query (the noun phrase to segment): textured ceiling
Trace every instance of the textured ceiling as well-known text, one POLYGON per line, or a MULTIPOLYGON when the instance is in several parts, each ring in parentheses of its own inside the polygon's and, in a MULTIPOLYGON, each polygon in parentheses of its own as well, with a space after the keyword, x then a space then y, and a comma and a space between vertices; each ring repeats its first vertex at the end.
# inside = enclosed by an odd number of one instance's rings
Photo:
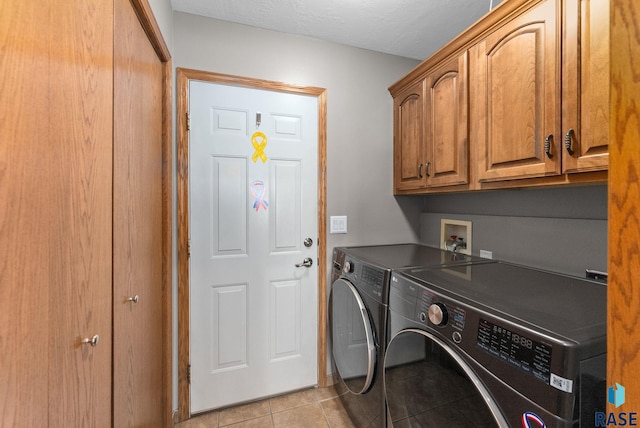
POLYGON ((174 10, 291 34, 302 35, 361 48, 422 60, 429 56, 497 5, 502 0, 170 0, 174 10))

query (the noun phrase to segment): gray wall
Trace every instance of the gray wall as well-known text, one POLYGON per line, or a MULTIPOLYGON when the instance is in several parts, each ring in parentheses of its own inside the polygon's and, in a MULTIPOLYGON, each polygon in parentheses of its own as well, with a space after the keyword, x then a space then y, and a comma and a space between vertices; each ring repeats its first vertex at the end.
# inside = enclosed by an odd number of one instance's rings
POLYGON ((331 258, 331 250, 334 246, 417 241, 421 200, 413 199, 402 205, 397 204, 392 194, 392 100, 386 88, 399 79, 416 65, 417 61, 298 36, 290 35, 183 13, 174 12, 174 66, 310 86, 327 88, 327 215, 348 215, 348 235, 327 235, 327 257, 331 258))
POLYGON ((149 0, 149 3, 164 39, 170 52, 173 52, 173 12, 170 0, 149 0))
POLYGON ((427 245, 440 246, 440 218, 472 221, 472 253, 478 256, 481 249, 492 251, 494 258, 568 274, 584 277, 586 268, 607 271, 607 185, 581 187, 511 190, 445 195, 424 196, 424 209, 420 219, 421 241, 427 245))

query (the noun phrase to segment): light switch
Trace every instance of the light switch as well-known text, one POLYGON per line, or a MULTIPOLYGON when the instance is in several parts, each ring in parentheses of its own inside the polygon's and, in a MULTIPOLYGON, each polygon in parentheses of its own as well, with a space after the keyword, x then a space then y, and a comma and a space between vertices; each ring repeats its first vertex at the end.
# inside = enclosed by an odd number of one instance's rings
POLYGON ((330 216, 330 234, 347 234, 347 216, 330 216))

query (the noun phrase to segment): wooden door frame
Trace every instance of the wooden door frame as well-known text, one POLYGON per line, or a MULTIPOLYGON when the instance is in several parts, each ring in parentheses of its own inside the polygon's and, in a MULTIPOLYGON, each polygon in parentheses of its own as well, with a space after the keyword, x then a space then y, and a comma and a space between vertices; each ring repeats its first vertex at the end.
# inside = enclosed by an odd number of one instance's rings
POLYGON ((172 105, 172 64, 171 55, 163 37, 148 0, 130 0, 131 4, 157 55, 163 70, 162 119, 162 226, 161 232, 162 236, 162 344, 162 402, 163 426, 167 428, 173 426, 172 379, 172 314, 173 309, 172 294, 172 211, 173 207, 172 194, 172 123, 171 119, 172 105))
POLYGON ((178 168, 177 181, 178 203, 177 209, 178 225, 178 402, 177 421, 184 421, 190 417, 190 390, 189 321, 190 317, 189 300, 189 205, 188 197, 189 191, 189 148, 187 116, 189 105, 189 81, 194 80, 286 93, 315 96, 318 101, 318 276, 317 280, 318 294, 318 339, 317 343, 318 361, 317 374, 319 387, 326 386, 326 304, 326 122, 326 102, 327 90, 323 88, 291 85, 284 83, 182 68, 177 68, 177 95, 178 99, 177 114, 177 160, 178 168))
MULTIPOLYGON (((610 33, 610 71, 611 75, 609 160, 608 207, 608 273, 607 387, 619 383, 626 388, 627 397, 632 397, 637 405, 640 394, 640 353, 640 329, 636 328, 638 321, 638 303, 640 296, 638 277, 640 262, 638 243, 640 239, 640 221, 638 214, 640 207, 640 180, 638 172, 640 168, 640 150, 638 146, 640 135, 638 128, 640 113, 637 102, 640 85, 637 78, 640 68, 634 60, 640 52, 638 37, 640 30, 640 7, 636 0, 611 0, 610 33)), ((607 403, 607 412, 618 412, 613 404, 607 403)), ((629 412, 639 409, 629 402, 630 406, 621 410, 629 412)))

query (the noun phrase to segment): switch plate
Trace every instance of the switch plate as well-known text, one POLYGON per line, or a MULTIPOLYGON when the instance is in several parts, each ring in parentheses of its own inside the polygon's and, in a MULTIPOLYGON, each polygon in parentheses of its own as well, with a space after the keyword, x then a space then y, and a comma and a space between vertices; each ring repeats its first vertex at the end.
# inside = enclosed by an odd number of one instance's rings
POLYGON ((347 234, 347 216, 330 216, 330 234, 347 234))

